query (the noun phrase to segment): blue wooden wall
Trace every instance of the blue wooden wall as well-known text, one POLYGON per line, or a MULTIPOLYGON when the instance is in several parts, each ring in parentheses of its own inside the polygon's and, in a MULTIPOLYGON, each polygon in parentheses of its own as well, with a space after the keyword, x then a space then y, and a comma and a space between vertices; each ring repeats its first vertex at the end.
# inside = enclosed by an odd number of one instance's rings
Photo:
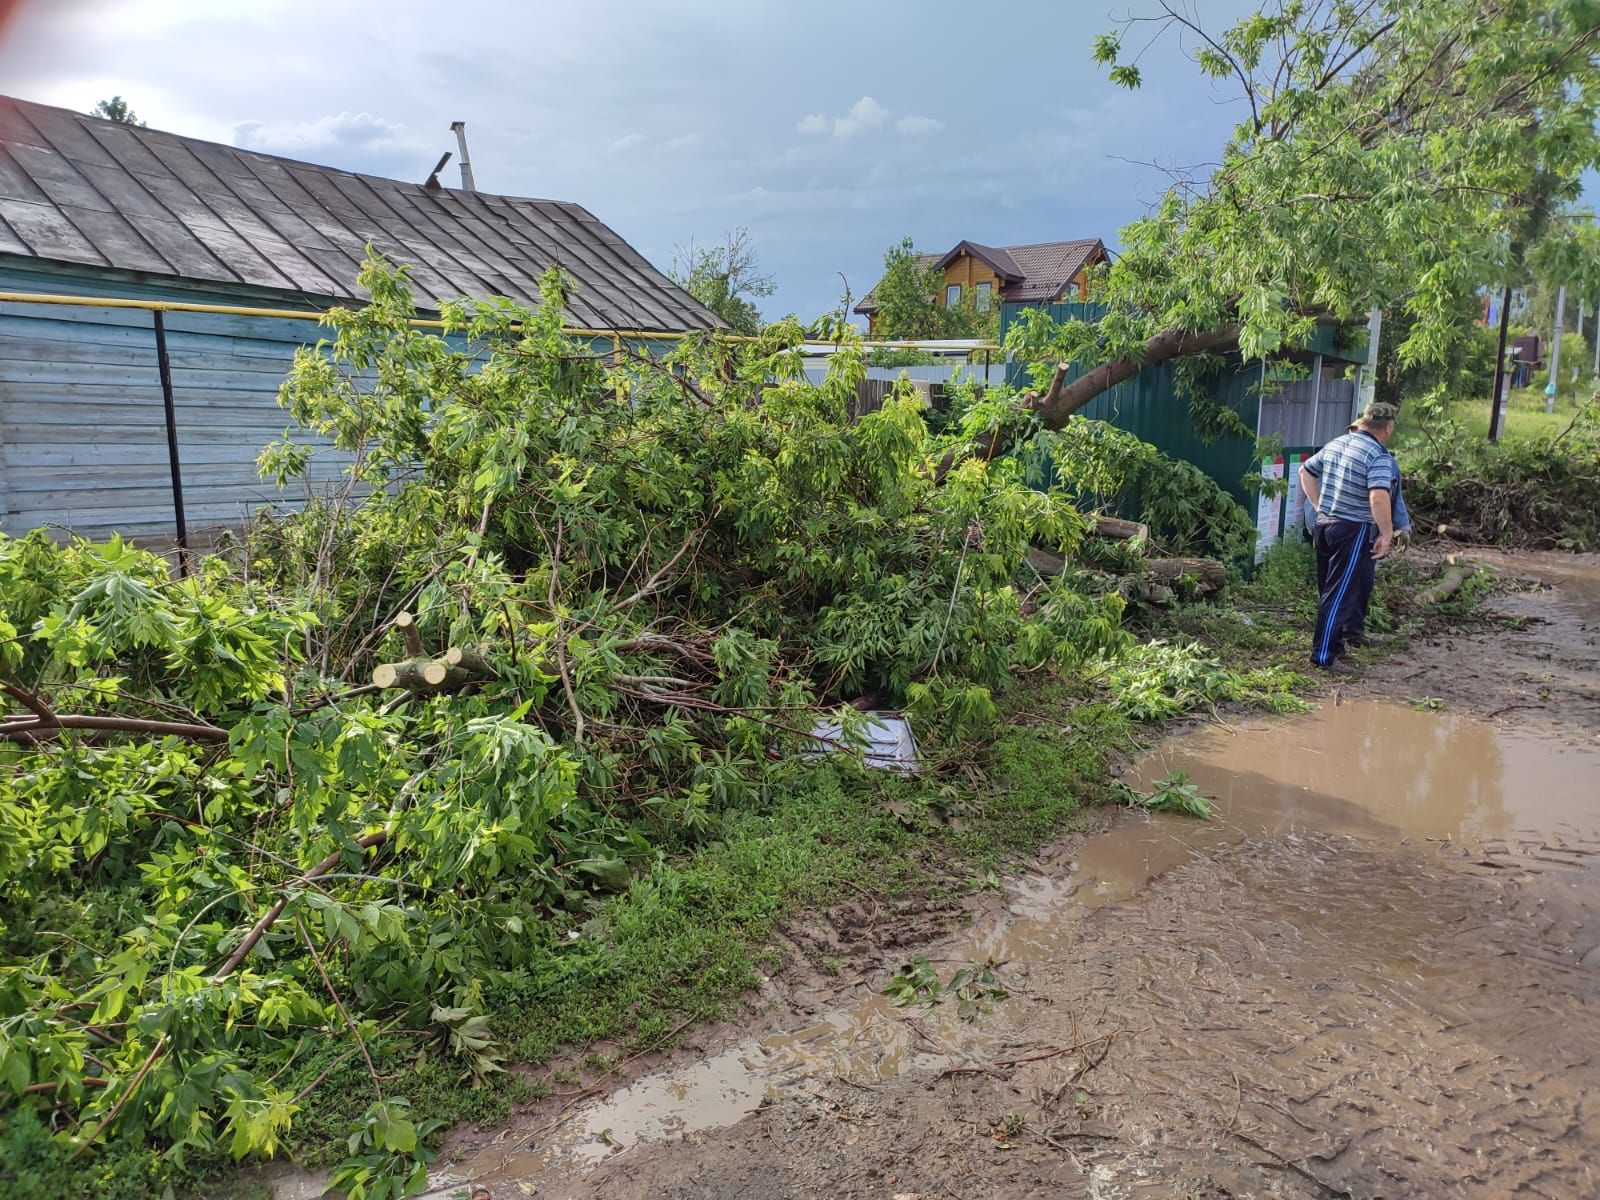
MULTIPOLYGON (((100 538, 114 531, 155 542, 171 538, 175 528, 162 398, 151 312, 144 310, 0 302, 0 528, 15 535, 43 525, 100 538)), ((168 311, 165 316, 188 529, 194 534, 242 523, 260 506, 295 507, 336 480, 346 459, 330 452, 317 454, 308 478, 281 492, 257 474, 255 460, 263 446, 281 436, 290 422, 276 396, 298 346, 313 344, 328 331, 314 321, 168 311)), ((0 291, 164 300, 301 310, 326 309, 327 300, 260 289, 228 289, 0 256, 0 291)), ((673 347, 663 342, 632 342, 633 351, 660 357, 673 347)), ((596 338, 592 345, 601 354, 614 348, 611 338, 596 338)), ((296 440, 316 441, 296 430, 296 440)))
MULTIPOLYGON (((0 303, 0 488, 5 532, 16 534, 44 524, 100 537, 113 530, 145 538, 171 537, 174 527, 164 416, 151 313, 145 310, 0 303)), ((188 523, 191 532, 238 523, 263 504, 294 504, 338 475, 339 462, 331 457, 319 462, 300 490, 283 495, 257 475, 254 459, 265 444, 281 435, 289 420, 275 399, 297 345, 314 343, 323 331, 315 322, 172 312, 165 314, 188 523)), ((311 308, 312 301, 276 293, 151 283, 130 275, 12 259, 0 261, 0 290, 178 300, 260 307, 311 308)))

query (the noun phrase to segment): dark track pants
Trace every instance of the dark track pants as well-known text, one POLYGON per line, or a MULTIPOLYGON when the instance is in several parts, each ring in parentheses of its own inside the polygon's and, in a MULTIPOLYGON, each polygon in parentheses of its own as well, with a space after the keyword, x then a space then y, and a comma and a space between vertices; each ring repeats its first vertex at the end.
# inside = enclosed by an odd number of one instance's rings
POLYGON ((1376 525, 1346 520, 1317 525, 1314 536, 1317 564, 1317 580, 1320 598, 1311 656, 1314 664, 1329 666, 1344 648, 1347 640, 1361 635, 1374 582, 1376 562, 1371 556, 1371 549, 1376 539, 1376 525))

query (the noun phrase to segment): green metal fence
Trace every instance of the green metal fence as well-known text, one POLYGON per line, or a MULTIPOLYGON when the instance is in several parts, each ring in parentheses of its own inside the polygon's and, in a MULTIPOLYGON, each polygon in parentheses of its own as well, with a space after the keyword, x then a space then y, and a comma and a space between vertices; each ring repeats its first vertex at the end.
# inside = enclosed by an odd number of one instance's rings
MULTIPOLYGON (((1143 368, 1137 375, 1097 397, 1081 411, 1088 418, 1102 420, 1128 431, 1167 454, 1195 464, 1249 510, 1254 510, 1255 494, 1244 480, 1257 469, 1255 438, 1232 434, 1220 436, 1209 442, 1203 439, 1190 415, 1188 399, 1179 395, 1172 363, 1143 368)), ((1258 428, 1261 367, 1223 367, 1211 381, 1212 398, 1236 412, 1251 431, 1258 428)), ((1081 303, 1050 305, 1046 310, 1055 321, 1098 320, 1105 311, 1100 305, 1081 303)), ((1001 339, 1024 306, 1004 305, 1001 312, 1001 339)), ((1012 363, 1008 372, 1008 382, 1017 387, 1026 384, 1026 364, 1012 363)), ((1084 373, 1075 363, 1068 373, 1069 382, 1084 373)))

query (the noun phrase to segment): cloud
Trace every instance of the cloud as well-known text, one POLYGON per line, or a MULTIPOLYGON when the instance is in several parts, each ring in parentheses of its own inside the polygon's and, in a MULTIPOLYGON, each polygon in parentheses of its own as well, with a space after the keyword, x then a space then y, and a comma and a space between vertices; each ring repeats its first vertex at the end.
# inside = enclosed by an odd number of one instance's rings
POLYGON ((610 155, 616 155, 643 144, 647 140, 642 133, 631 133, 616 139, 609 144, 606 151, 610 155))
POLYGON ((299 122, 267 122, 252 120, 236 124, 233 131, 234 144, 242 148, 300 158, 322 152, 354 149, 368 153, 398 151, 410 154, 419 144, 407 134, 404 126, 366 112, 356 113, 342 112, 299 122))
POLYGON ((915 115, 907 115, 900 118, 896 123, 896 127, 899 132, 908 136, 921 136, 930 135, 941 131, 945 128, 944 123, 934 118, 915 115))
POLYGON ((667 151, 685 149, 700 144, 703 139, 701 134, 697 132, 688 132, 669 139, 665 144, 667 151))
POLYGON ((853 104, 843 116, 830 117, 822 113, 816 113, 805 116, 797 124, 796 129, 803 134, 831 134, 836 138, 848 140, 884 125, 890 116, 890 111, 870 96, 863 96, 853 104))
POLYGON ((864 96, 853 105, 845 116, 836 119, 833 124, 834 137, 847 139, 855 137, 866 131, 879 127, 886 121, 889 115, 888 111, 870 96, 864 96))

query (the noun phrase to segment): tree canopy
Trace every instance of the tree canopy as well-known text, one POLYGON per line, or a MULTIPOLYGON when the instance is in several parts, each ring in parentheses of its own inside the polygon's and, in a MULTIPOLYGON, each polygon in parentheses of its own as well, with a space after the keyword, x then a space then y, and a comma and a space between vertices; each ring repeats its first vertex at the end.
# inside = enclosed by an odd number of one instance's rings
POLYGON ((910 236, 885 251, 883 274, 872 293, 877 307, 874 316, 874 331, 880 337, 897 340, 925 340, 998 336, 998 306, 983 314, 977 311, 970 296, 962 305, 952 308, 938 302, 945 288, 944 272, 916 250, 910 236))
POLYGON ((120 95, 114 95, 108 100, 100 100, 92 111, 92 115, 120 123, 139 126, 144 126, 145 122, 139 119, 120 95))
POLYGON ((773 295, 776 290, 774 278, 759 271, 757 255, 747 229, 741 227, 727 233, 721 243, 707 247, 691 243, 675 252, 673 264, 669 274, 673 281, 725 320, 735 332, 750 335, 758 333, 763 325, 762 315, 756 301, 773 295))
POLYGON ((1124 50, 1124 38, 1178 37, 1202 72, 1233 90, 1244 115, 1213 166, 1174 171, 1169 189, 1148 214, 1121 231, 1122 254, 1095 281, 1095 296, 1109 310, 1102 322, 1063 325, 1050 350, 1091 368, 1038 409, 1045 425, 1058 426, 1093 396, 1158 360, 1235 350, 1249 359, 1266 359, 1306 343, 1318 318, 1358 319, 1372 306, 1404 312, 1407 336, 1398 350, 1404 364, 1448 360, 1462 335, 1468 299, 1480 286, 1514 274, 1525 255, 1562 256, 1576 232, 1560 213, 1579 193, 1581 175, 1600 160, 1594 117, 1600 98, 1600 2, 1579 0, 1277 0, 1223 30, 1206 30, 1187 5, 1161 0, 1151 12, 1136 14, 1096 41, 1095 57, 1123 87, 1141 86, 1141 69, 1124 50))

